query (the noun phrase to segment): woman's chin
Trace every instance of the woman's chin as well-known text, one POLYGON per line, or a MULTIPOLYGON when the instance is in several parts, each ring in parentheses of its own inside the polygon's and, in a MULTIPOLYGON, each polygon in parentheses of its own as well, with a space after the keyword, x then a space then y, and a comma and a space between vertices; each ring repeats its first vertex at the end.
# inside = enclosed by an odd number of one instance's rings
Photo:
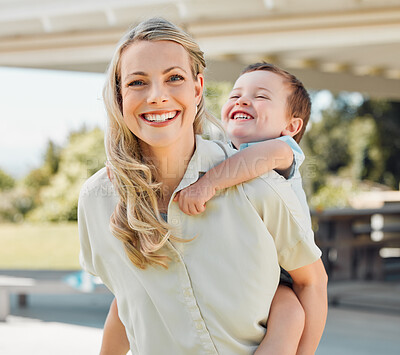
POLYGON ((189 132, 183 136, 178 135, 174 130, 170 132, 164 132, 161 134, 153 134, 150 136, 140 138, 150 149, 162 149, 166 150, 171 148, 176 149, 174 154, 180 154, 184 152, 180 151, 192 141, 194 142, 194 132, 189 132), (189 139, 192 135, 193 139, 189 139))

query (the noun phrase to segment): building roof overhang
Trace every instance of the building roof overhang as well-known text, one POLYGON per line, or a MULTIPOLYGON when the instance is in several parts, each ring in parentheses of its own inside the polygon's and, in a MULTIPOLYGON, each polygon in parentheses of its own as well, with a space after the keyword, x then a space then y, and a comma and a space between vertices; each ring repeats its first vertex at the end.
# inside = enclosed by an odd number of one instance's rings
POLYGON ((400 100, 400 0, 338 0, 334 1, 304 0, 248 0, 244 1, 216 0, 53 0, 0 0, 0 66, 6 66, 104 72, 119 38, 131 25, 151 16, 162 16, 182 27, 194 36, 205 53, 208 64, 207 78, 213 80, 233 80, 244 66, 252 62, 263 60, 275 63, 299 76, 309 89, 328 89, 334 92, 343 91, 359 91, 371 96, 400 100))

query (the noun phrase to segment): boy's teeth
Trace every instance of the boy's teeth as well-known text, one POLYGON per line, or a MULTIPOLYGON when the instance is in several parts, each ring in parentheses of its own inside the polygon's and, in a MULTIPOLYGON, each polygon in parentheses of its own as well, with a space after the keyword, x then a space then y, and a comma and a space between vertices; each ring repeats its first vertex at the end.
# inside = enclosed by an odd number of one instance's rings
POLYGON ((246 120, 249 119, 253 119, 253 117, 249 115, 242 113, 238 113, 234 115, 233 118, 233 119, 237 120, 235 119, 242 119, 246 120))
POLYGON ((143 115, 146 120, 153 122, 163 122, 168 120, 176 116, 177 111, 172 111, 174 112, 170 112, 161 114, 145 114, 143 115))

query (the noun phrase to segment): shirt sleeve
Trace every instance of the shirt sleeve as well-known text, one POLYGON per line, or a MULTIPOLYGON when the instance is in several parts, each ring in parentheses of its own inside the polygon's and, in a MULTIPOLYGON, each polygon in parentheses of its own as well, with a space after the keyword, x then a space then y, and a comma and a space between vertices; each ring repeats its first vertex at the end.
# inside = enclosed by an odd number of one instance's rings
POLYGON ((97 275, 93 264, 92 249, 89 236, 87 216, 86 213, 88 192, 85 189, 85 187, 83 187, 80 193, 78 204, 78 226, 80 242, 80 248, 79 259, 81 267, 86 271, 93 275, 97 275))
MULTIPOLYGON (((295 140, 290 136, 280 136, 282 137, 274 138, 284 142, 287 143, 292 150, 293 152, 293 162, 291 166, 287 169, 285 171, 283 175, 284 175, 286 179, 291 179, 299 169, 305 158, 305 156, 302 150, 295 140)), ((249 143, 244 143, 240 145, 240 150, 242 150, 250 146, 261 142, 251 142, 249 143)))
POLYGON ((296 141, 290 136, 282 136, 277 138, 275 138, 282 141, 288 144, 292 150, 293 152, 294 159, 293 160, 292 166, 290 167, 290 171, 288 177, 288 179, 292 178, 299 169, 299 168, 304 161, 305 157, 305 156, 302 150, 296 141))
POLYGON ((285 270, 290 271, 311 264, 316 261, 321 257, 321 252, 315 244, 311 224, 306 217, 298 199, 287 181, 277 173, 273 171, 261 177, 243 185, 246 194, 250 201, 257 211, 259 215, 273 239, 276 247, 279 263, 285 270))

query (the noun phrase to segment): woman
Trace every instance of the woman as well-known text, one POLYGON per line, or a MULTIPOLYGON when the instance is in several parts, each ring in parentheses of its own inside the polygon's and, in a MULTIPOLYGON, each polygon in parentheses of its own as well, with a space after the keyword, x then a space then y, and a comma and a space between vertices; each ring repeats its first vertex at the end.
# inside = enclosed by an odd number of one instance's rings
MULTIPOLYGON (((81 243, 81 263, 86 270, 99 276, 114 294, 118 305, 119 316, 125 328, 133 354, 252 354, 264 336, 269 307, 279 280, 279 263, 287 270, 306 270, 297 274, 306 281, 321 273, 320 252, 310 238, 312 234, 289 185, 275 173, 229 189, 209 201, 206 212, 196 217, 190 217, 181 212, 173 199, 179 190, 193 183, 205 172, 233 153, 225 144, 203 140, 200 136, 205 120, 203 93, 203 72, 205 65, 202 52, 189 36, 165 20, 153 19, 138 25, 122 39, 110 65, 104 95, 109 121, 106 143, 114 187, 110 182, 104 169, 89 179, 82 188, 79 204, 79 223, 81 243)), ((310 294, 319 283, 305 283, 305 292, 310 294)))

